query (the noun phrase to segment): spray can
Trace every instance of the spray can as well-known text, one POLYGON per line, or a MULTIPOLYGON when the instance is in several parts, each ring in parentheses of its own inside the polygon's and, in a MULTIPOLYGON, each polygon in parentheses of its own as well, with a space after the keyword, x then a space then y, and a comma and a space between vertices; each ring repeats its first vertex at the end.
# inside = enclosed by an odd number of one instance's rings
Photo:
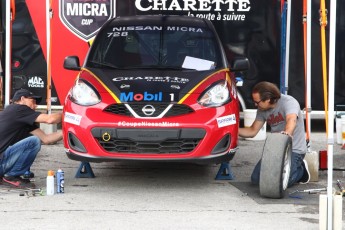
POLYGON ((54 183, 55 185, 54 180, 54 171, 50 170, 49 169, 48 174, 46 180, 46 195, 54 195, 54 183))
POLYGON ((57 193, 64 193, 64 172, 63 170, 59 168, 57 171, 57 193))

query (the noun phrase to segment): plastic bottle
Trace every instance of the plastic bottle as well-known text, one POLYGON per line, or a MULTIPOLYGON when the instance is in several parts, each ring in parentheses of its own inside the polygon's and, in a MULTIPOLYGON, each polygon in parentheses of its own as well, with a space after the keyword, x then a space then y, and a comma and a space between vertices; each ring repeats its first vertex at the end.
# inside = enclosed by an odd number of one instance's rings
POLYGON ((47 185, 46 183, 46 195, 54 195, 54 171, 50 170, 49 169, 46 181, 47 185))
POLYGON ((64 171, 60 168, 59 168, 56 175, 57 179, 57 193, 64 193, 64 171))

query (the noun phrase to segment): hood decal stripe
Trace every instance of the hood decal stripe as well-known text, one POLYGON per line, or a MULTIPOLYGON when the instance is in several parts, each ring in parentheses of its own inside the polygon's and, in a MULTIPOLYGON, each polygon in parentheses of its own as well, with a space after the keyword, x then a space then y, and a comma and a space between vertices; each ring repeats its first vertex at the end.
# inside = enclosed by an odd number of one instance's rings
MULTIPOLYGON (((214 75, 222 72, 226 72, 226 79, 231 85, 230 77, 228 73, 228 69, 223 69, 216 72, 215 72, 211 75, 210 75, 200 82, 189 91, 177 104, 182 104, 189 96, 191 94, 203 83, 207 80, 214 75)), ((106 90, 113 98, 116 102, 117 103, 121 103, 120 99, 99 79, 94 73, 89 70, 85 68, 82 68, 82 70, 84 70, 90 73, 106 90)))
POLYGON ((178 104, 182 104, 196 88, 197 88, 203 83, 207 80, 214 75, 219 73, 222 72, 226 72, 226 80, 229 81, 230 79, 228 72, 228 69, 223 69, 221 70, 220 70, 216 72, 215 72, 211 75, 210 75, 206 78, 200 82, 187 93, 178 103, 178 104))
POLYGON ((102 85, 113 98, 117 103, 121 103, 121 102, 117 96, 101 81, 94 73, 89 70, 85 68, 81 68, 84 70, 90 73, 90 75, 91 75, 102 85))

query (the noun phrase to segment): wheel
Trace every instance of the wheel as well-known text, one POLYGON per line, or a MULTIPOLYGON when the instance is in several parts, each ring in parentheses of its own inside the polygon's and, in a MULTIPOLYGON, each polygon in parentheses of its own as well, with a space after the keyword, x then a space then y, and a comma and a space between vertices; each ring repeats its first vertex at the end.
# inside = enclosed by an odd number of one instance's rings
POLYGON ((287 135, 282 134, 278 133, 271 133, 267 138, 264 145, 262 158, 261 161, 261 167, 259 184, 260 190, 260 195, 265 197, 272 198, 282 198, 286 189, 287 189, 290 175, 291 162, 292 146, 292 139, 287 135))

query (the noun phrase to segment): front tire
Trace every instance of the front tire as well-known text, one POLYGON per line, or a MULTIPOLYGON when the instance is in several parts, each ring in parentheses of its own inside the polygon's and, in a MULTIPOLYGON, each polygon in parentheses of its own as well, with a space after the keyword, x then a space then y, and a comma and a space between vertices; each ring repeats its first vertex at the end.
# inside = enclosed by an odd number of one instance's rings
POLYGON ((287 189, 290 175, 291 164, 292 146, 292 140, 290 136, 278 133, 273 133, 268 136, 265 142, 263 152, 261 163, 260 179, 259 183, 260 191, 260 195, 264 197, 273 198, 282 198, 286 189, 287 189))

